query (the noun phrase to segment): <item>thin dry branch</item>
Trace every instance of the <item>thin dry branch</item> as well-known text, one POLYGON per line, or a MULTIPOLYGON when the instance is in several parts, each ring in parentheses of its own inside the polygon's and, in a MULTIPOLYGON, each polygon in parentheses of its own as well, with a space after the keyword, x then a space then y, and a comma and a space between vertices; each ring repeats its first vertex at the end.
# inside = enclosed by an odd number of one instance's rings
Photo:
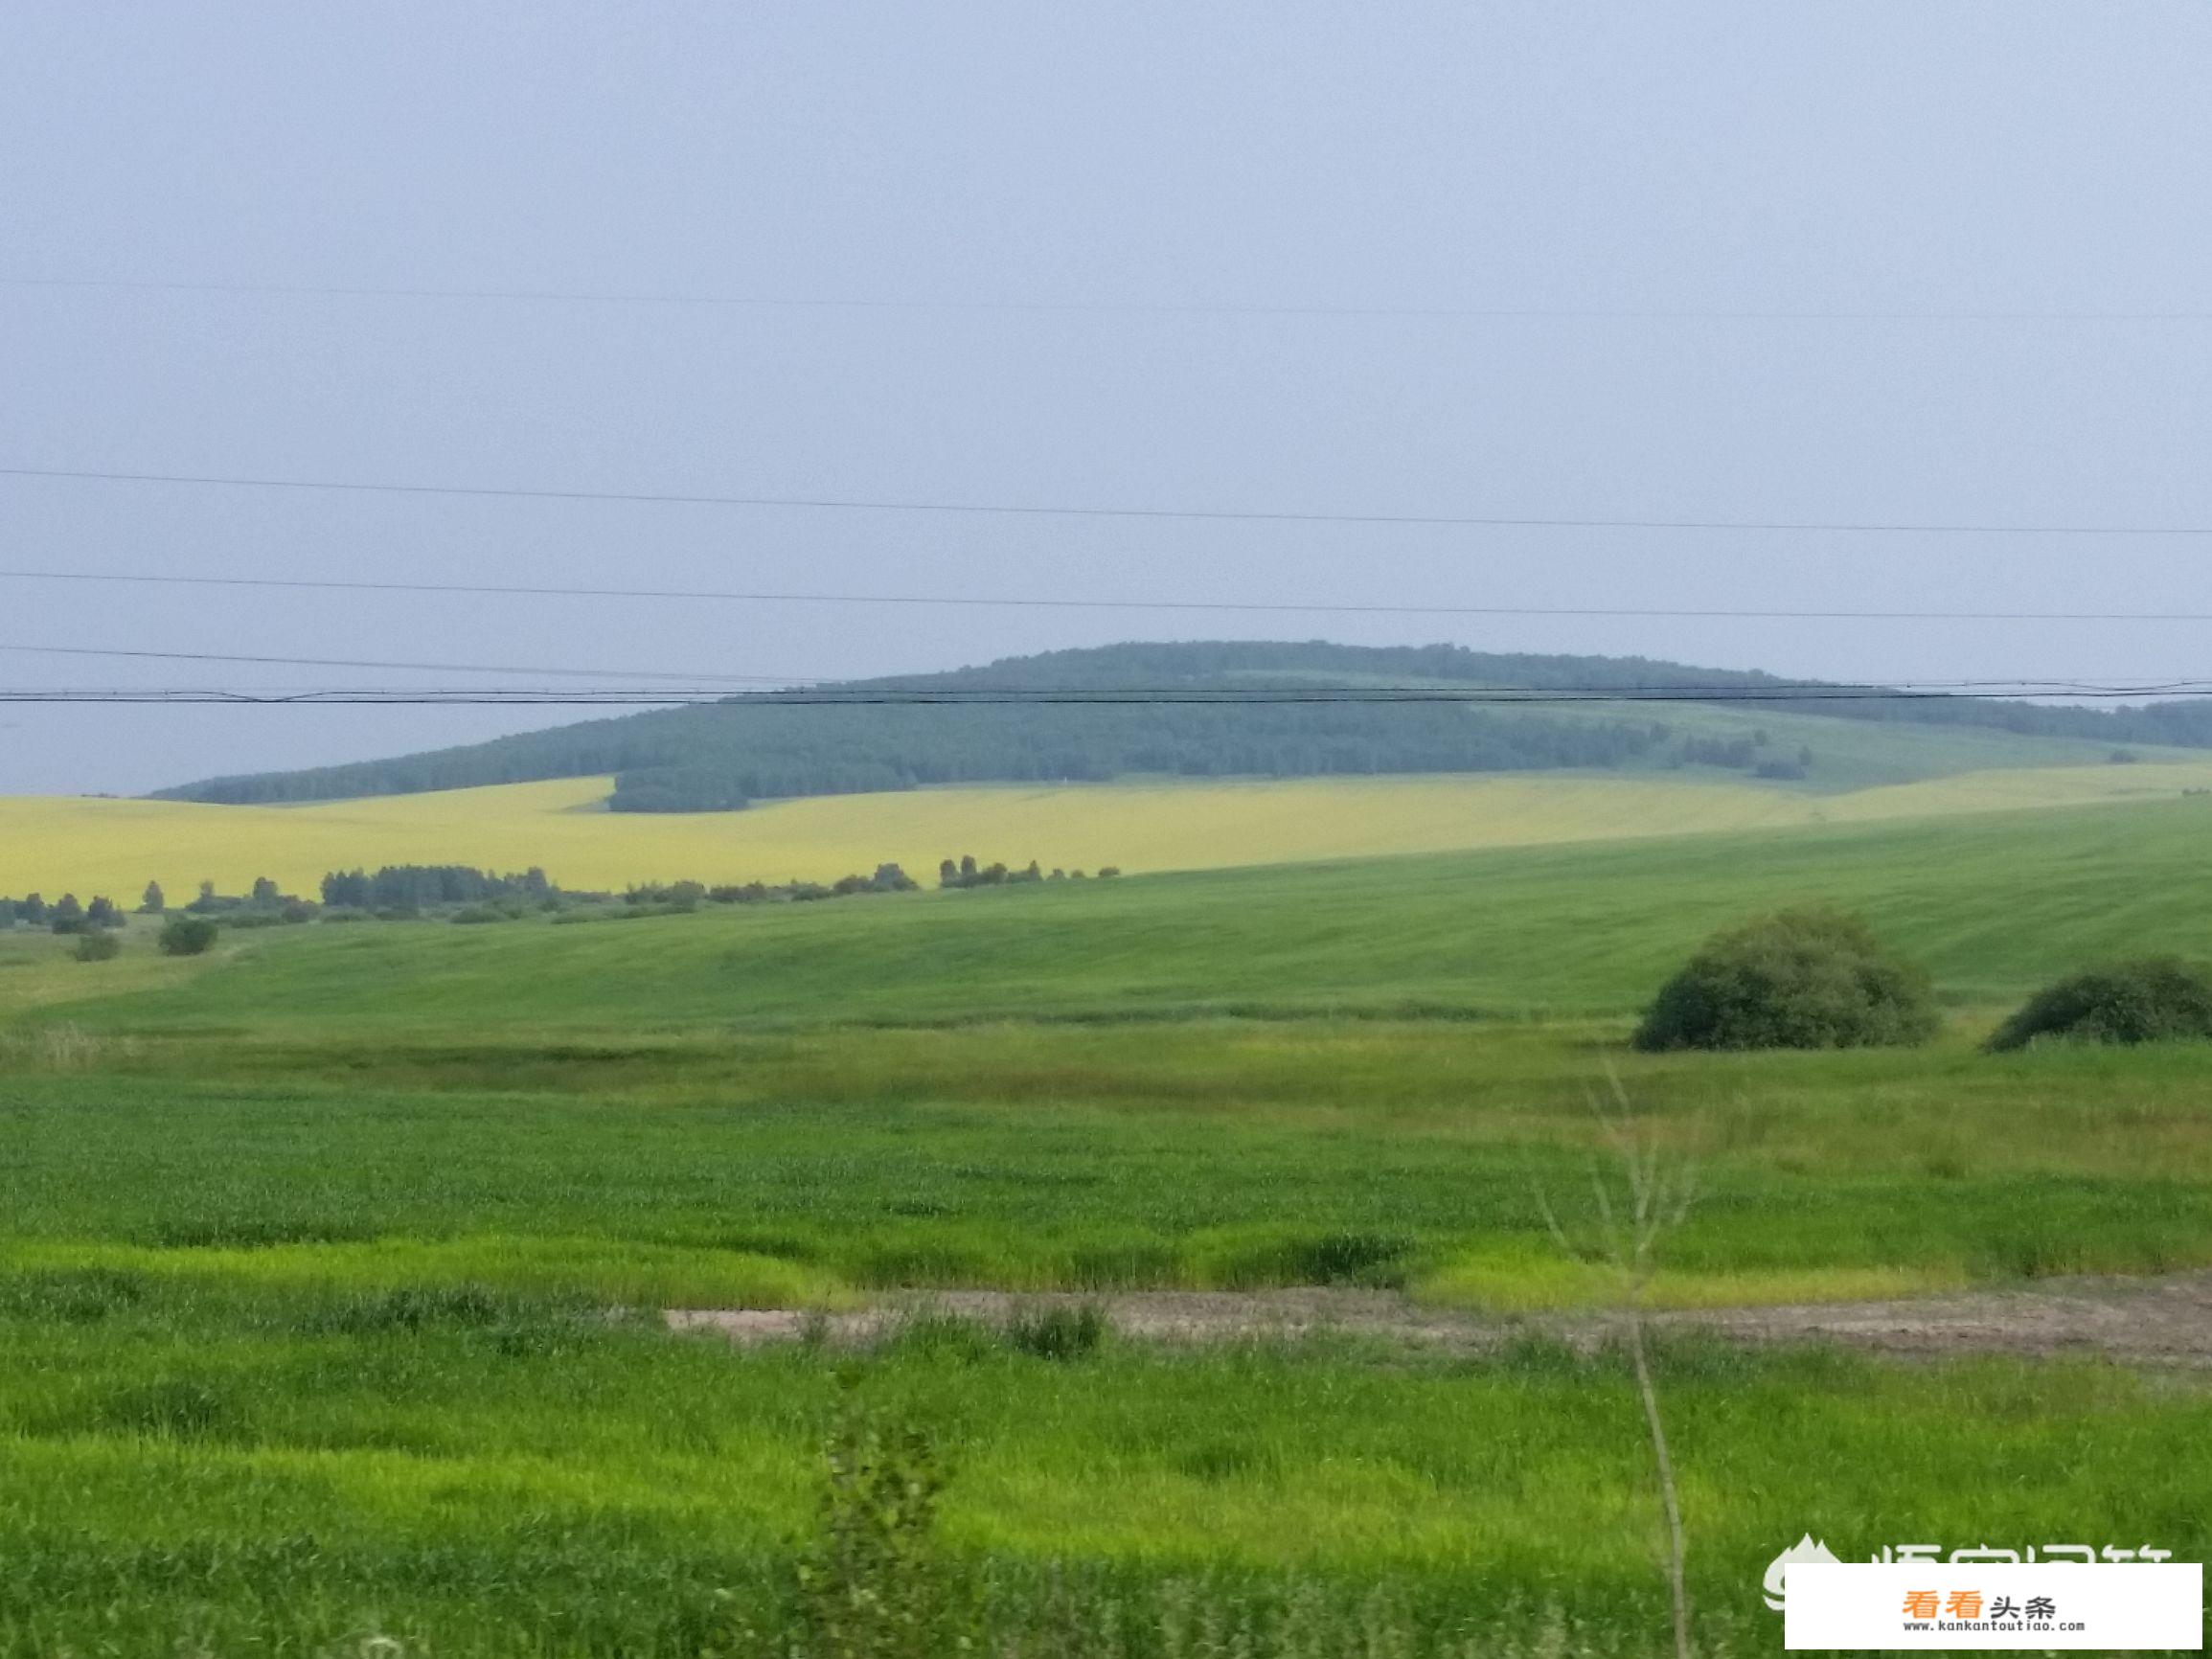
POLYGON ((1608 1268, 1615 1280, 1616 1310, 1622 1323, 1650 1441, 1668 1543, 1668 1572, 1676 1659, 1694 1659, 1686 1572, 1687 1541, 1675 1469, 1649 1358, 1646 1326, 1647 1300, 1660 1244, 1689 1215, 1698 1192, 1690 1165, 1666 1159, 1658 1143, 1635 1122, 1625 1089, 1608 1066, 1607 1097, 1590 1094, 1587 1102, 1616 1160, 1627 1203, 1617 1206, 1611 1185, 1594 1159, 1588 1170, 1595 1223, 1586 1241, 1576 1241, 1539 1185, 1535 1192, 1539 1210, 1554 1241, 1570 1259, 1608 1268))

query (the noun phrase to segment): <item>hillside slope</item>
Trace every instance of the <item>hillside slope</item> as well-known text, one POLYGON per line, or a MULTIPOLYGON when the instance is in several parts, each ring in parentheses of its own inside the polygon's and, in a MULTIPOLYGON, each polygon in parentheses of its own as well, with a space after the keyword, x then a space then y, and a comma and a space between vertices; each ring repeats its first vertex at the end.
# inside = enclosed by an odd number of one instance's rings
POLYGON ((2052 976, 2125 951, 2200 952, 2212 930, 2212 889, 2200 878, 2212 799, 2162 804, 1623 842, 901 896, 839 904, 764 907, 588 926, 401 924, 270 930, 224 942, 217 957, 179 967, 142 956, 145 972, 176 970, 166 989, 130 975, 0 976, 0 1019, 34 982, 57 993, 46 1012, 133 1029, 437 1028, 480 1034, 503 1025, 575 1033, 761 1024, 1325 1011, 1626 1014, 1711 930, 1773 906, 1830 900, 1865 913, 1884 938, 1930 968, 1947 1001, 1982 1008, 2010 1001, 2052 976))
POLYGON ((1055 652, 940 674, 846 683, 850 695, 1115 691, 1137 700, 1107 704, 799 706, 764 693, 708 706, 646 712, 380 761, 203 781, 163 793, 165 798, 229 805, 325 801, 611 774, 613 809, 647 812, 737 809, 761 800, 988 782, 1092 782, 1135 775, 1287 777, 1587 769, 1646 772, 1699 765, 1835 789, 1978 768, 2091 762, 2119 743, 2212 746, 2212 701, 2106 711, 1923 696, 1789 704, 1768 699, 1789 684, 1771 676, 1641 659, 1484 654, 1454 648, 1354 648, 1316 642, 1136 645, 1055 652), (1179 695, 1253 689, 1374 687, 1387 685, 1604 693, 1696 686, 1731 698, 1731 704, 1604 702, 1533 707, 1330 703, 1209 707, 1170 700, 1179 695), (1948 741, 1940 761, 1913 739, 1938 734, 1948 741))
POLYGON ((235 894, 265 875, 288 891, 313 893, 325 872, 387 864, 462 864, 504 870, 539 866, 570 889, 619 890, 634 882, 686 878, 716 882, 831 880, 893 860, 928 881, 941 859, 971 852, 985 861, 1152 873, 1396 854, 1763 830, 2122 801, 2151 802, 2212 788, 2212 756, 2184 762, 1980 771, 1833 793, 1697 774, 1614 776, 1570 773, 962 786, 772 802, 741 813, 620 814, 601 810, 611 780, 581 779, 287 807, 219 807, 187 803, 49 798, 0 799, 0 894, 107 894, 132 903, 150 878, 180 901, 203 879, 235 894))

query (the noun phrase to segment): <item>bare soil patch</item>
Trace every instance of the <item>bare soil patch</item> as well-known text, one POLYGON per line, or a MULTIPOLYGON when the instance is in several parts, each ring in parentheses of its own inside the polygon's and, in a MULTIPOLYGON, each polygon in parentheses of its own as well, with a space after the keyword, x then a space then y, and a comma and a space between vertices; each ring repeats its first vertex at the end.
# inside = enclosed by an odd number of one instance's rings
MULTIPOLYGON (((1828 1342, 1871 1352, 1926 1356, 1993 1353, 2101 1357, 2132 1363, 2212 1367, 2212 1271, 2150 1278, 2067 1278, 2026 1286, 1890 1300, 1670 1311, 1653 1316, 1660 1327, 1706 1331, 1752 1344, 1828 1342)), ((1314 1287, 1239 1292, 1152 1291, 1094 1295, 962 1291, 894 1297, 858 1311, 824 1315, 760 1309, 672 1309, 664 1317, 674 1330, 714 1332, 745 1345, 802 1339, 811 1333, 835 1343, 864 1342, 882 1336, 914 1317, 932 1312, 1000 1325, 1057 1307, 1097 1306, 1125 1338, 1166 1343, 1231 1342, 1334 1333, 1462 1352, 1481 1352, 1534 1333, 1590 1348, 1606 1340, 1613 1322, 1604 1313, 1505 1318, 1421 1306, 1397 1292, 1314 1287)))

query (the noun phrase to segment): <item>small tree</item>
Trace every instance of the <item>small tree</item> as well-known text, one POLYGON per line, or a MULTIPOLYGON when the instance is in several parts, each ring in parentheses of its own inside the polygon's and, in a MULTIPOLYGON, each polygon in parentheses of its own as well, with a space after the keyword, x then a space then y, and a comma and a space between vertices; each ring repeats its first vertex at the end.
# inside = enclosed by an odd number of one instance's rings
POLYGON ((123 926, 123 918, 113 900, 104 896, 95 896, 86 909, 86 921, 95 928, 104 929, 114 928, 123 926))
POLYGON ((158 881, 149 881, 145 890, 139 909, 142 915, 162 915, 166 910, 166 899, 163 890, 158 881))
POLYGON ((74 952, 76 960, 84 963, 104 962, 115 958, 121 953, 121 941, 112 931, 100 930, 83 934, 78 938, 74 952))
POLYGON ((53 932, 61 935, 79 934, 86 931, 89 925, 83 906, 73 893, 66 893, 52 906, 49 916, 49 923, 53 932))
POLYGON ((1634 1036, 1636 1047, 1647 1050, 1817 1049, 1916 1044, 1931 1036, 1941 1022, 1926 972, 1886 953, 1861 920, 1833 909, 1810 908, 1780 912, 1713 937, 1658 993, 1634 1036))
POLYGON ((855 1403, 826 1446, 827 1476, 815 1541, 797 1565, 800 1619, 812 1640, 809 1651, 836 1659, 923 1659, 969 1649, 956 1585, 936 1536, 937 1505, 946 1481, 931 1439, 912 1425, 884 1419, 855 1403))
POLYGON ((157 937, 157 945, 163 954, 181 957, 203 954, 213 946, 220 931, 217 923, 203 917, 178 916, 170 919, 157 937))

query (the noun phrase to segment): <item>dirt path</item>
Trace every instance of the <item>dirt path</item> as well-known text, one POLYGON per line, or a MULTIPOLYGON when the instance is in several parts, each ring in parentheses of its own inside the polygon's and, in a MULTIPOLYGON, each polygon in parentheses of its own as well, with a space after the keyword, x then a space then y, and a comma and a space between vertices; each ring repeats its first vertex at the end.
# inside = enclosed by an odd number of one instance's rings
MULTIPOLYGON (((1655 1317, 1664 1326, 1710 1330, 1747 1343, 1827 1341, 1874 1352, 1932 1356, 1978 1352, 2097 1356, 2136 1363, 2212 1367, 2212 1271, 2146 1279, 2085 1278, 2051 1280, 2027 1288, 1978 1291, 1908 1299, 1670 1312, 1655 1317)), ((1518 1336, 1542 1332, 1584 1346, 1605 1339, 1607 1320, 1592 1315, 1550 1315, 1513 1320, 1422 1307, 1392 1291, 1306 1288, 1249 1292, 1136 1292, 1098 1295, 951 1292, 896 1298, 861 1311, 828 1316, 819 1326, 830 1341, 866 1341, 928 1309, 995 1324, 1056 1307, 1098 1306, 1124 1337, 1161 1342, 1205 1342, 1337 1332, 1467 1352, 1488 1350, 1518 1336)), ((718 1332, 744 1344, 795 1340, 809 1331, 810 1317, 791 1311, 675 1308, 665 1315, 673 1330, 718 1332)))

